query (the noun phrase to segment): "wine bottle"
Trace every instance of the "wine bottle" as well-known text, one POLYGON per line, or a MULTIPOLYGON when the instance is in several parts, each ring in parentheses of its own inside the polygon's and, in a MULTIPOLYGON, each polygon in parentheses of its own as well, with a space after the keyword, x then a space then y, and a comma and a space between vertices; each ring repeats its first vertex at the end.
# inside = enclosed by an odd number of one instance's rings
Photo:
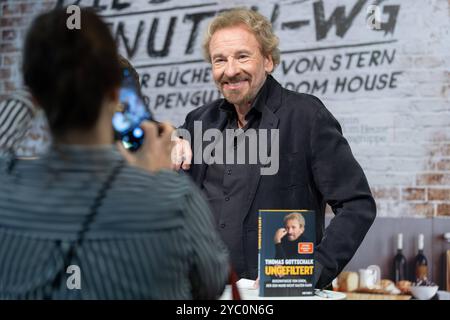
POLYGON ((427 259, 423 252, 424 246, 424 236, 423 234, 419 234, 418 241, 418 253, 415 258, 415 269, 416 281, 423 280, 427 280, 428 276, 428 266, 427 259))
POLYGON ((397 237, 397 252, 394 258, 394 280, 396 284, 399 281, 406 280, 407 278, 407 262, 405 257, 403 254, 403 234, 399 233, 397 237))

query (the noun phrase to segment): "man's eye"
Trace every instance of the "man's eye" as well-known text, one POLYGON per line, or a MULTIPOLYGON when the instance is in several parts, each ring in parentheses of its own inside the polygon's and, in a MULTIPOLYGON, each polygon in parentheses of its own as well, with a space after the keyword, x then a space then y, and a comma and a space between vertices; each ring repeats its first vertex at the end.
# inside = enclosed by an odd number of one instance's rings
POLYGON ((224 63, 225 60, 221 58, 217 58, 213 60, 213 63, 216 64, 220 64, 224 63))
POLYGON ((241 55, 237 58, 241 61, 244 61, 248 59, 250 57, 247 55, 241 55))

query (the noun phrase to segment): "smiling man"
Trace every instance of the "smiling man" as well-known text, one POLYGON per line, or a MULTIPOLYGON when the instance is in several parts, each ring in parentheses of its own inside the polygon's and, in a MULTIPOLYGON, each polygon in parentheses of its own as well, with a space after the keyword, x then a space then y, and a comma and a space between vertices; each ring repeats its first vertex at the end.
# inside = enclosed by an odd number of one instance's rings
POLYGON ((303 234, 305 230, 305 218, 299 213, 292 213, 284 216, 284 227, 277 230, 274 236, 275 249, 276 253, 275 258, 278 259, 294 259, 299 258, 298 244, 304 242, 310 242, 310 240, 305 238, 303 234))
MULTIPOLYGON (((268 153, 279 153, 279 168, 275 174, 262 175, 260 169, 267 164, 262 163, 210 162, 205 161, 201 163, 186 161, 182 165, 201 188, 208 199, 214 215, 217 229, 230 251, 233 266, 241 278, 256 279, 258 271, 257 218, 259 209, 309 209, 315 211, 316 219, 316 286, 321 288, 329 285, 352 257, 364 238, 376 215, 376 207, 363 171, 355 159, 337 121, 317 97, 285 90, 270 74, 280 62, 278 39, 273 32, 271 24, 266 18, 254 11, 245 9, 235 9, 223 12, 213 19, 208 28, 204 44, 204 55, 211 64, 214 81, 224 97, 199 108, 189 113, 182 128, 188 130, 191 136, 195 136, 194 129, 200 121, 202 130, 215 129, 223 134, 217 140, 225 137, 227 130, 234 129, 238 133, 234 143, 223 146, 223 156, 232 152, 245 142, 245 133, 252 130, 276 133, 279 143, 275 148, 273 143, 267 146, 268 153), (330 205, 335 215, 328 228, 324 230, 325 203, 330 205)), ((251 144, 241 149, 247 156, 253 148, 251 144)), ((187 160, 196 150, 186 150, 187 160)), ((202 145, 203 141, 194 141, 194 149, 198 143, 202 145)))
POLYGON ((211 36, 209 44, 209 58, 212 64, 213 77, 216 84, 224 96, 228 103, 233 105, 236 113, 237 124, 239 128, 244 128, 249 120, 245 118, 252 106, 252 103, 263 85, 267 76, 274 68, 274 62, 271 55, 262 55, 258 41, 252 32, 242 25, 238 25, 225 28, 219 29, 211 36))

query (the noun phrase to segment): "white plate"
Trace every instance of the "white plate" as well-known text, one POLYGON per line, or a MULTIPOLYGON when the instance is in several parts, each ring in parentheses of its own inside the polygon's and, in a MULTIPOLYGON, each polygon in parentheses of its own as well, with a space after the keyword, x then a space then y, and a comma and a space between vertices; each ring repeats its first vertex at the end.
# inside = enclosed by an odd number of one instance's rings
MULTIPOLYGON (((317 295, 304 297, 303 296, 293 297, 259 297, 259 290, 257 289, 246 287, 241 287, 238 283, 239 292, 242 300, 343 300, 347 297, 344 293, 340 292, 336 292, 327 290, 323 290, 322 292, 327 295, 327 298, 318 296, 317 295)), ((231 286, 227 285, 220 299, 221 300, 231 300, 232 296, 231 295, 231 286)))

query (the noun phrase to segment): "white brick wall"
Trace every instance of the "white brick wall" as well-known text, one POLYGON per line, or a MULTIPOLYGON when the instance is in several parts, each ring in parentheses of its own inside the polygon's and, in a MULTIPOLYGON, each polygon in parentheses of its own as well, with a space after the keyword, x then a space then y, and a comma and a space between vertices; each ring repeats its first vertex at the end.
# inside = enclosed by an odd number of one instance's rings
MULTIPOLYGON (((328 80, 326 90, 322 87, 313 93, 319 97, 340 121, 356 157, 364 168, 377 200, 380 216, 422 216, 450 215, 450 50, 449 21, 450 9, 448 0, 387 0, 380 3, 382 23, 386 23, 389 17, 385 10, 399 9, 394 20, 395 27, 391 33, 370 30, 367 26, 367 6, 381 1, 358 0, 292 1, 261 0, 245 2, 249 6, 257 6, 260 12, 274 19, 274 28, 280 38, 280 45, 285 72, 291 63, 304 59, 299 65, 299 73, 293 68, 285 73, 281 64, 273 75, 284 85, 300 84, 303 91, 316 80, 319 85, 328 80), (354 18, 349 22, 347 31, 337 35, 343 24, 338 28, 332 26, 321 41, 316 30, 319 21, 315 12, 322 4, 326 21, 338 7, 346 6, 342 22, 349 17, 351 10, 355 8, 354 18), (359 77, 372 79, 383 75, 387 78, 394 76, 395 80, 391 87, 369 91, 355 88, 359 77), (374 51, 385 52, 391 61, 385 60, 376 66, 368 64, 374 51), (354 92, 334 90, 338 78, 352 81, 354 92), (346 55, 363 51, 359 64, 355 54, 348 69, 344 63, 346 55), (322 68, 301 69, 315 58, 323 63, 322 68), (306 26, 290 30, 287 23, 303 20, 306 26), (337 69, 332 60, 341 56, 342 65, 337 69)), ((186 16, 190 14, 215 13, 221 9, 243 4, 243 1, 221 1, 218 5, 198 0, 171 0, 151 5, 147 0, 119 1, 130 6, 122 10, 111 9, 112 1, 104 0, 99 3, 108 7, 100 12, 111 25, 113 33, 117 34, 119 23, 123 23, 132 47, 139 22, 144 27, 134 55, 129 58, 138 69, 142 79, 151 76, 143 90, 150 100, 150 106, 159 120, 169 119, 176 124, 182 123, 186 113, 201 103, 203 96, 217 98, 217 93, 208 74, 208 63, 191 61, 201 61, 201 36, 209 18, 200 21, 191 52, 185 53, 194 24, 186 16), (171 42, 166 56, 150 57, 147 51, 148 40, 152 23, 159 23, 154 43, 155 51, 163 49, 170 18, 176 19, 171 42), (168 85, 156 86, 157 73, 173 76, 194 71, 202 72, 202 77, 187 85, 177 83, 173 88, 168 85), (189 98, 186 106, 176 102, 180 94, 183 99, 189 98)), ((0 93, 5 94, 21 84, 19 67, 21 42, 28 22, 33 15, 53 5, 54 1, 8 1, 0 3, 0 93)), ((120 52, 127 56, 123 40, 118 41, 120 52)), ((93 1, 82 1, 81 5, 92 5, 93 1)), ((68 4, 74 1, 62 1, 68 4)))

